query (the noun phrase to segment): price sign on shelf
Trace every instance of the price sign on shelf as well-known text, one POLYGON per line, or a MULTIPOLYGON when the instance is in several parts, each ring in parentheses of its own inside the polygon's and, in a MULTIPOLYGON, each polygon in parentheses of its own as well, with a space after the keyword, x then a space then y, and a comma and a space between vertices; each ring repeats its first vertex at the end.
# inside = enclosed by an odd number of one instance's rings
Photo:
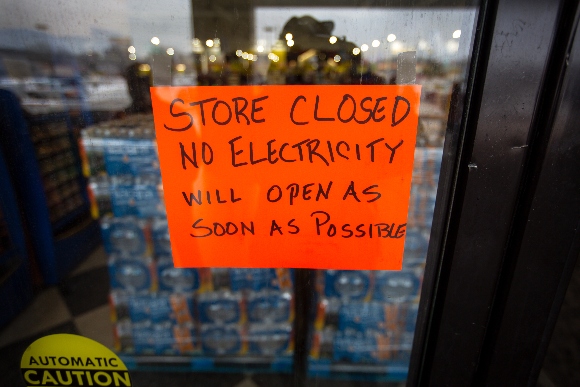
POLYGON ((419 107, 420 85, 399 86, 250 86, 228 87, 152 87, 151 92, 162 177, 175 267, 213 267, 355 269, 401 270, 402 264, 419 107))

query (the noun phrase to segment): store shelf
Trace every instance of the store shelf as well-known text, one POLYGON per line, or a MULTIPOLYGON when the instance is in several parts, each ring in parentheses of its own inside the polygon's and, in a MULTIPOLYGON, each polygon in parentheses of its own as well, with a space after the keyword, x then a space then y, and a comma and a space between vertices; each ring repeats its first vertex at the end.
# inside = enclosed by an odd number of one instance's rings
POLYGON ((75 164, 73 160, 78 159, 78 150, 70 129, 70 117, 68 113, 62 113, 42 115, 32 115, 24 112, 18 98, 11 92, 0 90, 0 124, 13 129, 2 132, 0 138, 10 171, 10 176, 13 181, 14 187, 22 202, 27 204, 22 209, 27 229, 34 233, 30 238, 44 283, 48 285, 55 284, 88 255, 100 242, 99 224, 90 222, 88 195, 72 189, 68 196, 60 197, 57 204, 50 202, 48 195, 72 185, 75 180, 79 188, 85 186, 79 162, 75 164), (42 171, 48 171, 56 177, 63 173, 70 176, 56 184, 45 185, 42 171), (59 168, 51 167, 52 163, 59 162, 63 153, 70 154, 75 171, 70 172, 71 162, 61 162, 59 168), (46 153, 39 152, 39 144, 52 143, 56 141, 58 146, 46 153), (33 142, 33 134, 44 130, 48 132, 40 143, 33 142), (79 195, 79 203, 70 204, 70 200, 75 200, 75 195, 79 195), (11 146, 18 143, 18 147, 11 146))
POLYGON ((52 225, 56 238, 68 226, 74 221, 82 217, 83 214, 86 214, 86 218, 90 217, 88 204, 84 203, 82 205, 66 213, 52 223, 52 225))

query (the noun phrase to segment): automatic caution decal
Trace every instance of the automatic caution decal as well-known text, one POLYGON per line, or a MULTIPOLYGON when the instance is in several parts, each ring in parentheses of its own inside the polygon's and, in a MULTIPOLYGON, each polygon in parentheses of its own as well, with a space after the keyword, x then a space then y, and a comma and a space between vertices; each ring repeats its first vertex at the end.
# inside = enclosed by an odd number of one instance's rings
POLYGON ((75 386, 104 386, 127 387, 132 386, 127 368, 117 355, 100 343, 81 336, 66 334, 55 334, 38 339, 27 348, 23 355, 21 362, 21 369, 23 377, 27 386, 48 386, 57 387, 64 386, 68 387, 75 386))

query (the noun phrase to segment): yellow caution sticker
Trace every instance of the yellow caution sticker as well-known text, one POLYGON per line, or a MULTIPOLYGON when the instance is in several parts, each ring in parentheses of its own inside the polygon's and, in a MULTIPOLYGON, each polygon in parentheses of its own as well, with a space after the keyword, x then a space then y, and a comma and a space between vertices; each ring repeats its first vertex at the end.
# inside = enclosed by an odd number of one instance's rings
POLYGON ((128 387, 132 386, 127 368, 115 353, 100 343, 84 337, 70 334, 55 334, 38 339, 27 348, 22 357, 21 364, 21 369, 26 385, 30 387, 45 386, 57 387, 84 386, 128 387))

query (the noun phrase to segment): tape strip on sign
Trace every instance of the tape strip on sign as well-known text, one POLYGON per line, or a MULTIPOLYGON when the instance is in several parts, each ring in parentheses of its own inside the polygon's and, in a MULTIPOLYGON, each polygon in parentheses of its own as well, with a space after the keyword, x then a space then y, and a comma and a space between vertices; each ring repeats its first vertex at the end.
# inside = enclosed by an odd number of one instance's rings
POLYGON ((32 343, 24 352, 21 362, 21 370, 26 386, 30 387, 49 386, 83 386, 126 387, 132 386, 130 377, 127 368, 117 355, 100 343, 81 336, 66 334, 56 334, 41 338, 32 343))
POLYGON ((175 267, 225 267, 401 270, 419 110, 420 86, 411 85, 392 86, 251 86, 229 87, 152 87, 151 93, 172 250, 175 267))

